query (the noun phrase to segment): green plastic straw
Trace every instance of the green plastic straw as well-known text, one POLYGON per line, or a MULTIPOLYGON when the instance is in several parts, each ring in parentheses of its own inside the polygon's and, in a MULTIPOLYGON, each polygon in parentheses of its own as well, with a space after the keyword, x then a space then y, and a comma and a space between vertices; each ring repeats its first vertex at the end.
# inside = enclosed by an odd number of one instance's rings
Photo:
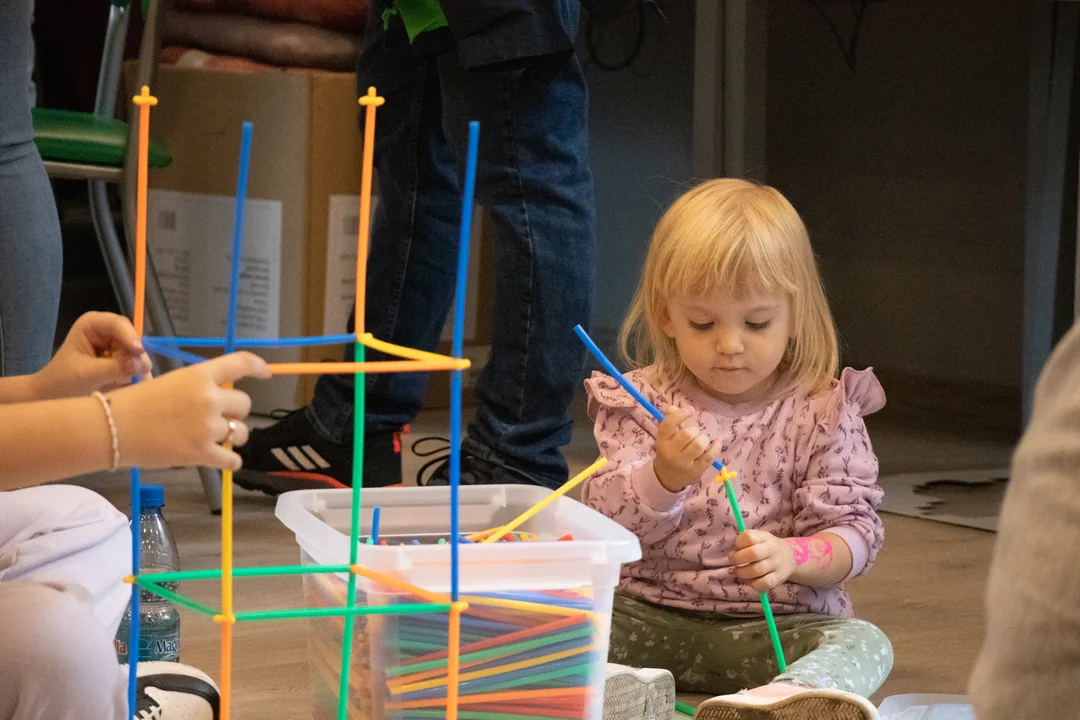
MULTIPOLYGON (((312 574, 350 573, 350 565, 330 565, 324 566, 310 565, 308 566, 274 566, 250 568, 236 568, 233 572, 233 577, 260 577, 312 574)), ((137 581, 145 578, 152 577, 151 582, 157 583, 221 579, 222 575, 222 569, 215 569, 154 573, 137 577, 137 581)))
POLYGON ((522 677, 495 683, 491 685, 485 685, 482 692, 487 693, 515 688, 522 685, 537 684, 573 675, 586 674, 591 665, 591 658, 586 656, 581 663, 565 668, 541 674, 522 677))
POLYGON ((693 717, 696 712, 695 708, 687 704, 681 702, 675 701, 675 710, 680 713, 688 716, 693 717))
POLYGON ((243 612, 235 613, 236 621, 253 621, 300 618, 345 616, 347 620, 358 615, 401 615, 431 613, 441 613, 450 611, 450 604, 416 604, 407 605, 353 606, 349 607, 293 609, 243 612))
MULTIPOLYGON (((787 671, 787 666, 775 621, 772 611, 770 602, 766 593, 760 593, 760 599, 780 673, 787 671)), ((746 529, 735 493, 730 480, 725 480, 724 484, 727 496, 734 515, 739 534, 745 533, 746 529)))
POLYGON ((144 578, 139 578, 135 582, 143 589, 175 604, 205 615, 212 616, 219 614, 217 610, 162 587, 156 583, 144 578))
MULTIPOLYGON (((365 389, 365 373, 359 373, 354 376, 354 408, 352 498, 350 536, 350 566, 358 564, 358 554, 364 448, 365 389)), ((338 720, 348 720, 349 677, 351 670, 351 659, 355 614, 345 615, 338 706, 338 720)), ((347 601, 346 608, 353 609, 356 603, 357 583, 357 574, 350 572, 348 580, 347 601)), ((365 361, 365 348, 358 340, 355 345, 354 360, 361 363, 365 361)), ((364 323, 363 318, 356 317, 354 323, 364 323)))
MULTIPOLYGON (((489 649, 461 655, 460 659, 462 663, 515 654, 532 649, 584 637, 591 636, 594 630, 590 627, 582 629, 496 647, 489 649)), ((448 660, 444 658, 427 662, 389 668, 386 672, 387 677, 394 677, 444 667, 448 664, 448 660)))
POLYGON ((446 650, 446 643, 437 644, 418 641, 405 641, 403 640, 396 643, 397 647, 403 650, 428 652, 446 650))

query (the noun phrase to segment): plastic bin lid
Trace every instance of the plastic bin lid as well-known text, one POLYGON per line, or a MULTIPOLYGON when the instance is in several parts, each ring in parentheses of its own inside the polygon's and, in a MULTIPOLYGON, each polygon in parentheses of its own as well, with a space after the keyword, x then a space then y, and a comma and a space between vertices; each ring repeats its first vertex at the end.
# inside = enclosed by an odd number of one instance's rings
POLYGON ((879 709, 881 720, 976 720, 973 709, 968 703, 968 697, 960 695, 923 694, 901 694, 884 699, 879 709))
MULTIPOLYGON (((595 562, 622 564, 639 560, 641 556, 640 542, 634 534, 609 518, 569 497, 559 497, 535 518, 561 534, 573 534, 574 542, 502 543, 488 547, 507 552, 533 554, 538 551, 564 557, 572 555, 595 562), (547 546, 541 551, 537 545, 547 546)), ((347 548, 348 527, 335 527, 325 519, 334 515, 347 521, 351 504, 351 489, 293 491, 279 496, 275 513, 281 522, 295 533, 301 545, 318 550, 320 555, 339 555, 342 548, 347 548)), ((450 489, 446 487, 404 487, 363 490, 363 512, 369 519, 372 506, 382 506, 384 531, 389 510, 406 511, 415 521, 418 529, 426 525, 431 529, 445 532, 450 489), (438 517, 430 514, 433 508, 438 508, 438 517)), ((461 486, 459 497, 463 516, 480 514, 485 515, 511 507, 522 511, 549 495, 550 491, 539 487, 518 485, 461 486)), ((401 548, 406 553, 435 551, 435 545, 401 548)), ((462 532, 481 530, 491 525, 471 528, 463 525, 462 532)))

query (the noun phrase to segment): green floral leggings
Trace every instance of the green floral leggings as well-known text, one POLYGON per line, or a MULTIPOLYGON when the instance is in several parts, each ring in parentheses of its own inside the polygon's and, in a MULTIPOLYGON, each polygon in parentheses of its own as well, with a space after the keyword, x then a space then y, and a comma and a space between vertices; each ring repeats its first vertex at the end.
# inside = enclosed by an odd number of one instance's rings
POLYGON ((618 592, 614 600, 609 661, 636 667, 665 668, 673 673, 679 691, 721 695, 774 682, 785 682, 812 688, 836 688, 868 697, 882 684, 891 669, 893 660, 891 643, 881 630, 866 621, 811 614, 779 615, 775 619, 788 665, 786 673, 779 675, 765 619, 753 620, 727 617, 711 613, 670 608, 649 603, 618 592))

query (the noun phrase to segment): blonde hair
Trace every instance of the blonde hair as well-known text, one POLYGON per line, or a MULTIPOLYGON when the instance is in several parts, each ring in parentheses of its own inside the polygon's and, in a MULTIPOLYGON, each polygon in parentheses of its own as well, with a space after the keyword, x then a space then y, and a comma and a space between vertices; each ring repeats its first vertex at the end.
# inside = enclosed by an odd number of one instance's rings
POLYGON ((698 185, 677 199, 661 218, 653 234, 638 288, 620 334, 620 347, 627 360, 638 367, 655 363, 660 373, 673 382, 680 382, 686 371, 673 340, 660 329, 671 297, 701 297, 723 287, 738 299, 759 293, 783 293, 791 299, 791 337, 780 365, 781 383, 807 386, 813 393, 824 389, 837 374, 839 359, 837 335, 804 223, 789 202, 774 188, 738 179, 714 179, 698 185))

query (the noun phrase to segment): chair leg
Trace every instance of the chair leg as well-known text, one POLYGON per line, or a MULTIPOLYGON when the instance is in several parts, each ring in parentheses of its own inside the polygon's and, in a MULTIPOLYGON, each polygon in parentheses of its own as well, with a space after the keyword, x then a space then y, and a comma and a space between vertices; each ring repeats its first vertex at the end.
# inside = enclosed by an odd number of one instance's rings
POLYGON ((131 318, 133 311, 133 284, 128 268, 124 247, 114 224, 107 196, 107 183, 90 179, 88 186, 91 217, 111 285, 121 313, 131 318))
POLYGON ((203 466, 199 466, 198 469, 205 496, 210 510, 213 515, 220 515, 222 507, 222 479, 221 474, 217 469, 203 466))
MULTIPOLYGON (((165 297, 149 248, 147 252, 146 304, 147 314, 151 326, 159 336, 172 337, 176 334, 169 314, 165 297)), ((208 505, 213 515, 221 512, 222 499, 222 481, 220 472, 213 468, 199 466, 198 470, 208 505)), ((179 364, 170 361, 171 366, 179 364)))
MULTIPOLYGON (((108 200, 106 183, 98 181, 89 181, 90 206, 92 218, 107 271, 121 312, 130 317, 134 306, 134 289, 124 247, 114 224, 108 200)), ((149 325, 159 336, 171 336, 175 335, 162 288, 149 252, 147 256, 147 287, 146 308, 149 325)), ((210 510, 214 515, 221 511, 221 476, 215 468, 199 467, 199 474, 210 510)), ((176 369, 180 365, 162 357, 159 361, 165 370, 176 369)))

